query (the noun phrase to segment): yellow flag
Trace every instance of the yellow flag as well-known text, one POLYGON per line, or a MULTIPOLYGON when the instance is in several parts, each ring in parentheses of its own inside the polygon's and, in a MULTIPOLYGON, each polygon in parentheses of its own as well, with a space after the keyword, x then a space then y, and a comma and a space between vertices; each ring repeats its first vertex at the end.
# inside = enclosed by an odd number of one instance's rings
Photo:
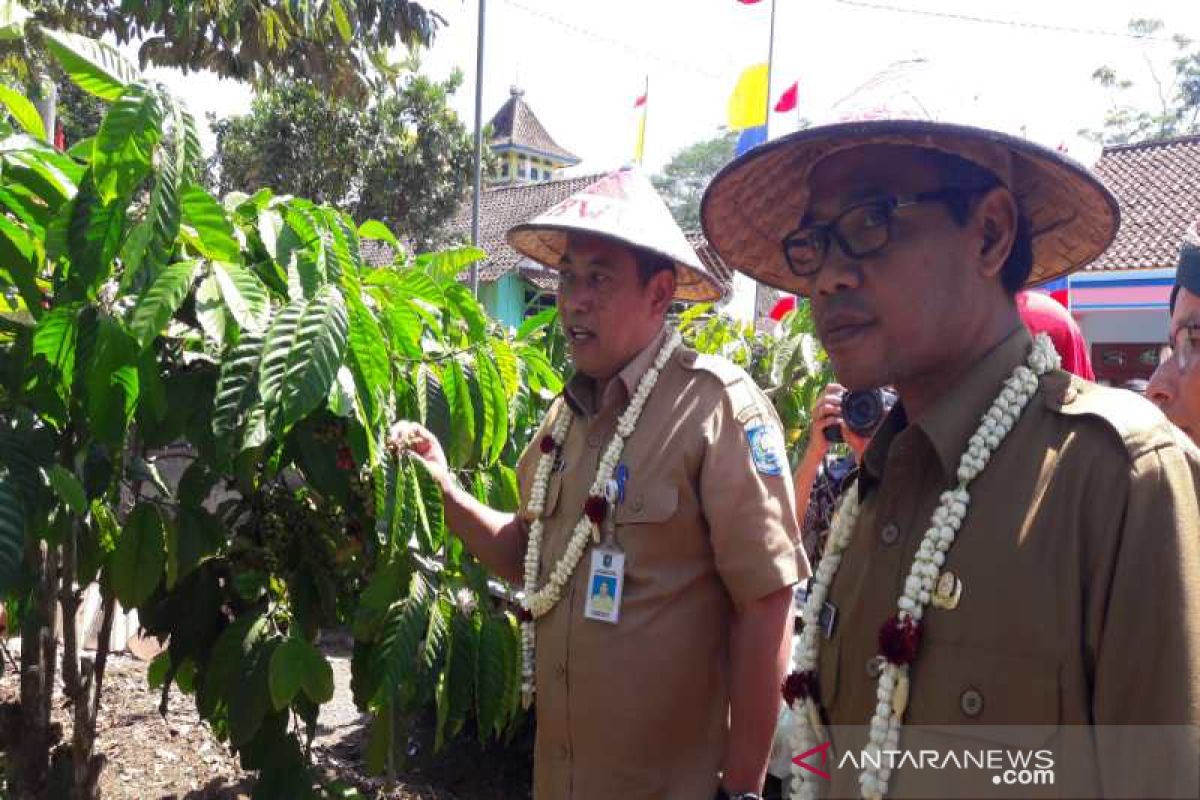
POLYGON ((638 117, 638 126, 635 147, 634 161, 639 165, 643 164, 646 129, 646 112, 644 106, 638 117))
POLYGON ((732 130, 742 130, 766 124, 766 111, 768 87, 768 64, 762 63, 747 68, 743 71, 729 100, 728 107, 728 127, 732 130))

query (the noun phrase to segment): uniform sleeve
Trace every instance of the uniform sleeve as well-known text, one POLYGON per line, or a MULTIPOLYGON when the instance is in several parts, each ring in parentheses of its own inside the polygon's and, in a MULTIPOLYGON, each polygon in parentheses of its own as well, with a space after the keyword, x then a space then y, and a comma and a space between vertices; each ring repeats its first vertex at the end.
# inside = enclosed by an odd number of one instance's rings
POLYGON ((768 401, 755 394, 735 408, 734 396, 725 391, 707 422, 699 485, 700 503, 708 526, 718 572, 735 603, 742 604, 764 596, 809 576, 809 566, 800 543, 791 473, 783 451, 781 427, 768 401))
POLYGON ((1200 501, 1200 458, 1178 446, 1165 446, 1136 458, 1110 583, 1092 591, 1108 591, 1095 659, 1093 711, 1104 797, 1200 797, 1200 501))

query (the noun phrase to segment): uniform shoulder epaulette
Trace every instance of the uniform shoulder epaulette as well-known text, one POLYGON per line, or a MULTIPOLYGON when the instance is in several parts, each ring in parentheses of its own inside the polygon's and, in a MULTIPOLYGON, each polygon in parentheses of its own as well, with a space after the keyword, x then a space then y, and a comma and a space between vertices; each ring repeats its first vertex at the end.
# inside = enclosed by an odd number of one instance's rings
POLYGON ((1161 446, 1180 443, 1178 438, 1160 410, 1152 403, 1134 392, 1095 384, 1065 373, 1048 377, 1047 403, 1053 411, 1068 416, 1097 418, 1118 436, 1131 457, 1161 446))
POLYGON ((759 474, 775 477, 783 475, 789 470, 786 447, 778 417, 770 401, 746 371, 723 357, 686 351, 679 358, 685 368, 709 373, 719 380, 732 409, 737 424, 744 428, 747 445, 752 462, 759 474))
POLYGON ((686 368, 710 373, 717 377, 724 385, 729 386, 739 382, 751 380, 745 370, 723 357, 715 355, 691 352, 682 355, 680 361, 686 368))
POLYGON ((725 392, 729 397, 736 418, 741 425, 753 419, 758 418, 769 420, 774 418, 774 411, 750 375, 743 369, 724 357, 690 351, 681 355, 680 362, 688 369, 706 372, 717 378, 725 388, 725 392))

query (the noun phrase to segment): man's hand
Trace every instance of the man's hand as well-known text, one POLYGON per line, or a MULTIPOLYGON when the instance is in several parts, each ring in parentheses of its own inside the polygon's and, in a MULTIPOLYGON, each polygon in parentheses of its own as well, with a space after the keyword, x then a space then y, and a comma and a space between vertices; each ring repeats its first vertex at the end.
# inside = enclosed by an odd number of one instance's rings
POLYGON ((472 553, 490 570, 511 582, 519 583, 523 576, 523 565, 526 542, 524 529, 516 515, 495 510, 479 502, 468 492, 457 486, 442 447, 436 436, 416 422, 404 420, 395 424, 390 430, 387 441, 388 449, 398 453, 411 453, 423 463, 442 490, 446 523, 449 529, 461 538, 472 553))
POLYGON ((829 443, 824 435, 825 428, 831 426, 843 427, 843 435, 845 432, 841 412, 844 387, 835 382, 831 382, 825 388, 814 405, 811 416, 811 426, 804 458, 811 463, 819 463, 828 451, 829 443))
POLYGON ((422 460, 433 478, 444 490, 446 483, 450 478, 450 471, 447 458, 437 437, 417 422, 403 420, 396 423, 389 433, 387 442, 389 449, 399 453, 410 452, 422 460))
POLYGON ((830 445, 824 435, 825 428, 832 426, 840 427, 843 440, 849 445, 856 455, 856 460, 860 460, 870 440, 852 431, 846 426, 842 416, 842 402, 846 391, 843 386, 834 381, 827 385, 815 404, 811 415, 812 423, 804 460, 810 464, 819 464, 827 452, 830 445))

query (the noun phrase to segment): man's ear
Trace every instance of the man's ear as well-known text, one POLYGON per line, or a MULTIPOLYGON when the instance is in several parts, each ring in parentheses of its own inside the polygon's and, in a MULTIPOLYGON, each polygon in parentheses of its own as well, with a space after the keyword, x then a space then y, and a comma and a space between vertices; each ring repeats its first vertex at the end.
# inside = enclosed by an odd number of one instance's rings
POLYGON ((652 310, 656 313, 666 313, 673 300, 676 287, 676 278, 674 270, 663 270, 654 274, 649 283, 648 288, 650 292, 652 303, 652 310))
POLYGON ((1011 192, 1003 187, 995 187, 982 196, 976 205, 972 217, 972 226, 976 233, 979 244, 979 268, 982 275, 992 277, 998 276, 1013 247, 1016 235, 1018 214, 1015 200, 1011 192))

